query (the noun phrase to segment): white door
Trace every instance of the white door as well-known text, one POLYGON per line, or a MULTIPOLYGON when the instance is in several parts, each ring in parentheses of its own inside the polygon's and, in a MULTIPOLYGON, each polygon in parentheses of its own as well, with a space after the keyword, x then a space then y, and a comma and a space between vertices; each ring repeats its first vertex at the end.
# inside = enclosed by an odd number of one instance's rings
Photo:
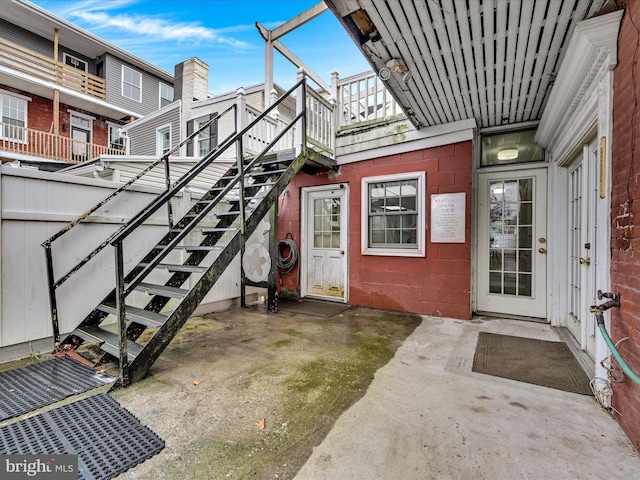
POLYGON ((305 255, 302 262, 303 267, 301 287, 302 296, 347 302, 347 210, 348 186, 344 185, 328 187, 316 187, 303 189, 303 213, 302 224, 305 230, 303 240, 305 255))
POLYGON ((598 191, 597 179, 598 157, 599 152, 596 140, 584 147, 583 151, 576 159, 569 171, 568 180, 569 229, 568 236, 569 241, 568 290, 569 294, 566 326, 584 350, 593 357, 595 349, 595 331, 596 327, 594 317, 589 311, 589 306, 599 303, 595 295, 596 285, 595 275, 598 263, 596 241, 597 237, 596 206, 598 191))
POLYGON ((480 312, 539 318, 546 318, 546 252, 548 247, 546 240, 546 169, 533 169, 512 172, 482 173, 478 175, 478 223, 477 288, 476 309, 480 312))

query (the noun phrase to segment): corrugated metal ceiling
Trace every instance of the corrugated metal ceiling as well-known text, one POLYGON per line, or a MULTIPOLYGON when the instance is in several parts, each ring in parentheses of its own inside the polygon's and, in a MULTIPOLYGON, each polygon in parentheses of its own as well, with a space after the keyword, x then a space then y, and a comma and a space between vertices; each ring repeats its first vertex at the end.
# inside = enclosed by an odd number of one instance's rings
POLYGON ((438 125, 475 117, 478 127, 490 127, 539 120, 572 32, 577 22, 590 17, 602 7, 606 0, 365 0, 324 0, 343 24, 376 72, 388 67, 392 74, 385 84, 417 127, 438 125), (394 66, 393 59, 399 60, 409 69, 409 75, 394 66))

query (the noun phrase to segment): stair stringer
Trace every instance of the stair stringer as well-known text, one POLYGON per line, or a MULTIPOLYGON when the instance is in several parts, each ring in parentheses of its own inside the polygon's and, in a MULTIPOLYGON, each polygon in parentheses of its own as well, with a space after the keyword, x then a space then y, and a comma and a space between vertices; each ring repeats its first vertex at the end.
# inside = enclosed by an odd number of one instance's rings
POLYGON ((253 233, 262 219, 295 176, 302 168, 306 160, 306 153, 297 156, 278 180, 256 207, 250 216, 246 220, 246 229, 244 237, 240 231, 236 233, 196 284, 183 299, 141 351, 127 367, 129 383, 137 382, 145 376, 149 369, 173 339, 178 332, 240 251, 245 239, 253 233))

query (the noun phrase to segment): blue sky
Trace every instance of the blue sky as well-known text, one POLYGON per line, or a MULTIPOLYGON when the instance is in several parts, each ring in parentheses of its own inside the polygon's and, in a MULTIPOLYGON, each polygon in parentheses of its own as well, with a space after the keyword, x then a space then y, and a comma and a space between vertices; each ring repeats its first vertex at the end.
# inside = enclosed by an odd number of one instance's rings
MULTIPOLYGON (((264 81, 264 41, 255 26, 256 20, 271 30, 314 5, 320 0, 50 0, 30 0, 35 4, 128 51, 172 73, 176 64, 195 55, 209 65, 209 91, 217 95, 264 81)), ((281 38, 282 43, 304 62, 326 82, 330 83, 332 70, 337 70, 342 78, 369 70, 369 66, 332 13, 328 11, 305 25, 281 38)), ((286 89, 295 83, 296 69, 276 51, 274 81, 286 89)))

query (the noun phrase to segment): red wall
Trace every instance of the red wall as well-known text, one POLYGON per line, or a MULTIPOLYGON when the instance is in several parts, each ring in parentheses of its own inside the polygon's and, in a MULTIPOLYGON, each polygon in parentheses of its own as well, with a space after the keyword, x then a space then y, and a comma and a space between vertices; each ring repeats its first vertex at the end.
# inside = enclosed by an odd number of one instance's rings
MULTIPOLYGON (((280 199, 279 239, 283 239, 290 232, 300 246, 300 225, 301 187, 349 183, 349 302, 352 305, 465 319, 469 319, 471 314, 470 296, 471 276, 471 187, 472 145, 471 141, 389 156, 343 165, 339 177, 329 180, 327 173, 311 176, 300 172, 289 186, 289 193, 280 199), (361 255, 361 178, 366 177, 415 171, 426 171, 427 216, 426 253, 425 258, 361 255), (434 194, 466 192, 466 238, 464 244, 431 244, 430 239, 430 196, 434 194)), ((295 292, 298 271, 294 270, 284 278, 284 287, 295 292)))
MULTIPOLYGON (((640 226, 634 224, 640 218, 640 66, 637 62, 640 55, 640 33, 636 27, 640 22, 640 2, 627 0, 621 3, 625 9, 618 40, 618 64, 614 71, 614 98, 612 152, 612 192, 611 207, 612 232, 611 247, 612 269, 611 273, 612 289, 621 293, 621 308, 611 310, 611 336, 614 343, 626 337, 630 338, 620 343, 619 351, 635 373, 640 374, 640 226)), ((613 407, 619 412, 618 421, 637 450, 640 450, 640 387, 627 378, 624 383, 614 383, 613 407)))
MULTIPOLYGON (((53 116, 53 104, 52 100, 15 89, 0 84, 0 89, 20 94, 31 99, 28 103, 27 107, 28 111, 27 128, 47 132, 52 132, 53 116)), ((107 146, 108 142, 108 125, 105 118, 86 110, 68 106, 64 104, 59 104, 59 120, 60 130, 59 135, 65 137, 69 137, 70 133, 70 127, 65 132, 63 129, 63 124, 69 125, 70 121, 70 114, 68 110, 88 115, 94 117, 92 133, 92 143, 98 145, 107 146)), ((114 123, 122 123, 115 120, 114 123)))

